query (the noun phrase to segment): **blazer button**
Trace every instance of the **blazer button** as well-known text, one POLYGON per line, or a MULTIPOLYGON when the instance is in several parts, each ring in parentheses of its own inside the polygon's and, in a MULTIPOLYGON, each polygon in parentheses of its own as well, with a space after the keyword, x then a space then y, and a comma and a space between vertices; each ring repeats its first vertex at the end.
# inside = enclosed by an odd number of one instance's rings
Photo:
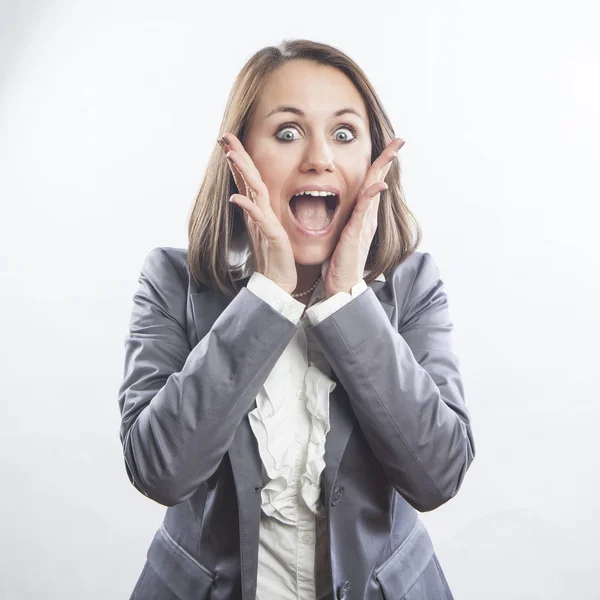
POLYGON ((338 486, 334 488, 332 496, 331 505, 333 506, 337 505, 340 501, 344 493, 344 489, 343 486, 338 486))
POLYGON ((258 493, 261 492, 262 488, 262 486, 260 485, 253 485, 252 489, 254 493, 258 493))
POLYGON ((347 600, 349 596, 350 585, 350 581, 344 581, 338 588, 337 599, 340 600, 347 600))

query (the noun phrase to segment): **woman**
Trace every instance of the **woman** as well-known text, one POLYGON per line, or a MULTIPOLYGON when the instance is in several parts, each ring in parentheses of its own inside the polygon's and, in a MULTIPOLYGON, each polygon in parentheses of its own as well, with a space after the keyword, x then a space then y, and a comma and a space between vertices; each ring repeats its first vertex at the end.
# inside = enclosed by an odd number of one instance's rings
POLYGON ((476 453, 457 358, 452 349, 447 297, 431 254, 416 252, 420 230, 414 240, 410 225, 416 223, 403 198, 397 154, 402 146, 365 74, 347 55, 327 45, 297 39, 260 50, 245 65, 234 84, 222 124, 223 138, 215 149, 190 218, 189 249, 154 248, 142 268, 125 345, 125 372, 119 395, 125 465, 130 482, 146 496, 168 507, 131 598, 148 600, 225 599, 452 599, 452 594, 418 512, 433 510, 455 496, 476 453))

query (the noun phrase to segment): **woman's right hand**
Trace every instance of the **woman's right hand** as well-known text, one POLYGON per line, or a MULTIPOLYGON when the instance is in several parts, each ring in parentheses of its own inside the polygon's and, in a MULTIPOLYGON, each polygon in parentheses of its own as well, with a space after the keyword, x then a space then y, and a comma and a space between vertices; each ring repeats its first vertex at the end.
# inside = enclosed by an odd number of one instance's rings
POLYGON ((227 160, 240 193, 231 195, 230 201, 242 208, 244 212, 244 218, 255 260, 256 270, 270 279, 290 294, 297 288, 297 274, 293 250, 287 233, 271 207, 269 192, 252 160, 235 135, 228 133, 222 137, 226 144, 222 145, 223 152, 229 153, 227 160))

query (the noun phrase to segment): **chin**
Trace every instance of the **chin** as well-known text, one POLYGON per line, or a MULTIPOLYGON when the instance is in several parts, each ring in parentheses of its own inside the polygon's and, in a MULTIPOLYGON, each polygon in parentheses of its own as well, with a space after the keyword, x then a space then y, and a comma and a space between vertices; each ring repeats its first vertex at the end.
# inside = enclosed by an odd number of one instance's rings
POLYGON ((293 246, 294 256, 295 261, 297 264, 310 266, 315 265, 320 265, 331 257, 332 252, 327 243, 327 245, 321 242, 320 244, 307 244, 303 247, 293 246))

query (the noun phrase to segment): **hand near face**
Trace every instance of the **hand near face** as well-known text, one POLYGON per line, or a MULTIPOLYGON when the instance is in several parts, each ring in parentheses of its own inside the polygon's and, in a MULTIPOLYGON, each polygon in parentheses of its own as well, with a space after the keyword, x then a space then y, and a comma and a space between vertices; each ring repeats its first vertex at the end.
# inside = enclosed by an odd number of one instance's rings
POLYGON ((405 142, 400 138, 395 138, 388 145, 367 171, 363 184, 359 190, 357 202, 350 219, 343 230, 338 243, 331 258, 324 281, 328 297, 340 292, 351 293, 351 288, 362 280, 369 250, 377 228, 380 193, 388 187, 384 180, 391 166, 392 160, 396 158, 398 152, 405 142))
POLYGON ((236 135, 227 133, 223 138, 222 150, 228 154, 227 160, 240 194, 231 195, 230 201, 243 209, 245 222, 255 258, 256 270, 276 283, 291 295, 297 284, 297 274, 292 246, 286 231, 272 209, 268 190, 251 158, 236 135))

